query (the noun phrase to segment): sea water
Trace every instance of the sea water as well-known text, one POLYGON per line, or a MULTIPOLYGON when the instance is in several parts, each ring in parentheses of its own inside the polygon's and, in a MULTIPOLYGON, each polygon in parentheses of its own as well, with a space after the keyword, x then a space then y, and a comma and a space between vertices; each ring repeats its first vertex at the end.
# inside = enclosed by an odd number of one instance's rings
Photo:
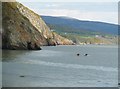
POLYGON ((43 45, 42 50, 38 51, 8 50, 3 50, 3 61, 2 65, 3 73, 2 79, 3 87, 117 87, 118 85, 118 47, 116 46, 111 46, 105 45, 107 46, 101 45, 84 45, 78 46, 74 45, 72 46, 44 46, 43 45), (89 54, 86 57, 85 54, 89 54), (76 54, 80 54, 79 56, 76 54))

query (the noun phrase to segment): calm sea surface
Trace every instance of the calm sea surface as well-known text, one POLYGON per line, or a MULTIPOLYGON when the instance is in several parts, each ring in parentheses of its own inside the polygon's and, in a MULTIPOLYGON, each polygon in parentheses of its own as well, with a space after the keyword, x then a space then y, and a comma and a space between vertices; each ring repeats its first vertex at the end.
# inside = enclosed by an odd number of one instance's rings
POLYGON ((42 47, 43 50, 37 51, 19 51, 3 50, 3 61, 2 65, 3 69, 3 77, 2 84, 3 82, 3 87, 62 87, 112 87, 117 87, 118 81, 118 47, 116 46, 112 46, 92 45, 84 45, 80 46, 56 46, 42 47), (88 56, 84 56, 87 52, 88 56), (77 54, 78 53, 81 55, 77 56, 77 54))

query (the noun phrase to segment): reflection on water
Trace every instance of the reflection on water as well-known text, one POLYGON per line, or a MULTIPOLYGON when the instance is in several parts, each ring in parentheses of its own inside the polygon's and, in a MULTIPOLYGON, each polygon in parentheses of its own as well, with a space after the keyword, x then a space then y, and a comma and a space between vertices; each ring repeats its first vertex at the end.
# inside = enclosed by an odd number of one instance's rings
POLYGON ((32 51, 27 51, 23 50, 19 51, 21 50, 3 50, 2 53, 2 61, 4 62, 8 62, 18 58, 18 57, 22 57, 23 56, 27 54, 25 53, 30 53, 32 51))
POLYGON ((0 47, 0 62, 2 62, 2 49, 0 47))
POLYGON ((0 62, 0 89, 2 86, 2 62, 0 62))

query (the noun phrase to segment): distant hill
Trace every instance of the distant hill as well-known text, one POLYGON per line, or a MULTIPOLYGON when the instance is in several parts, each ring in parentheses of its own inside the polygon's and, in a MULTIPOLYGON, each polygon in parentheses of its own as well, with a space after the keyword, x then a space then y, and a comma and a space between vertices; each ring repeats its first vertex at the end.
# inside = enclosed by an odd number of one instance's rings
POLYGON ((85 36, 85 34, 89 35, 102 34, 108 34, 117 35, 118 33, 118 25, 107 23, 102 22, 88 21, 84 21, 72 18, 63 17, 59 17, 45 16, 41 16, 46 23, 52 28, 50 29, 55 29, 55 30, 64 32, 73 33, 84 34, 85 36))
POLYGON ((88 21, 84 21, 72 18, 63 17, 59 17, 45 16, 41 16, 42 18, 50 28, 52 32, 53 31, 56 32, 64 37, 69 39, 73 41, 74 43, 79 44, 116 44, 118 43, 117 39, 118 40, 117 36, 118 32, 118 26, 114 24, 106 23, 102 22, 88 21))

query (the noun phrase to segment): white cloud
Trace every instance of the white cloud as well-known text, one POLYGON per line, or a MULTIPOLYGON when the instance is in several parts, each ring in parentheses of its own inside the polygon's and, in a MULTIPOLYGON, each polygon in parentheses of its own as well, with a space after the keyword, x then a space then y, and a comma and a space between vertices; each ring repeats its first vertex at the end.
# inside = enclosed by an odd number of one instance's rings
POLYGON ((61 6, 57 4, 46 4, 46 7, 54 7, 55 8, 61 6))
POLYGON ((95 3, 85 3, 87 4, 84 3, 80 6, 77 5, 79 4, 75 5, 69 5, 69 3, 39 3, 41 4, 37 3, 38 4, 34 3, 33 4, 29 3, 23 3, 23 4, 31 9, 40 15, 56 16, 65 16, 75 18, 82 20, 98 21, 106 22, 110 23, 114 23, 117 24, 118 22, 118 16, 117 7, 117 3, 113 3, 115 4, 111 3, 111 5, 109 2, 108 4, 106 3, 102 4, 104 3, 98 3, 97 1, 96 5, 95 3), (87 6, 89 5, 93 5, 95 4, 95 6, 87 6))
POLYGON ((85 1, 81 0, 18 0, 16 1, 23 2, 119 2, 119 0, 83 0, 85 1))
POLYGON ((77 10, 73 10, 61 9, 38 9, 40 10, 36 9, 34 11, 41 15, 56 16, 65 16, 75 18, 82 20, 98 21, 99 21, 111 23, 113 23, 117 24, 118 22, 118 16, 117 12, 93 12, 89 11, 91 12, 86 12, 77 10))

